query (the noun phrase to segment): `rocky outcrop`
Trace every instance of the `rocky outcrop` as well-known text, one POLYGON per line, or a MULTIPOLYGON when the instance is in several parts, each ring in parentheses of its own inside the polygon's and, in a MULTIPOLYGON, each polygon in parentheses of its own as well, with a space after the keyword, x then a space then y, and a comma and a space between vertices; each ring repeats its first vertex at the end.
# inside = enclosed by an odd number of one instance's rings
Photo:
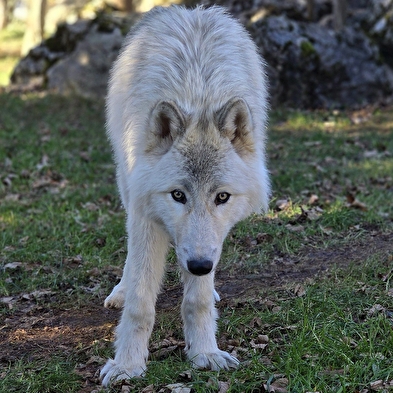
POLYGON ((100 15, 96 20, 90 21, 81 20, 73 24, 64 24, 60 25, 55 35, 47 40, 37 47, 31 50, 29 54, 18 63, 11 77, 11 82, 16 86, 23 89, 46 88, 61 94, 76 94, 88 98, 105 97, 109 70, 112 63, 118 55, 124 36, 133 22, 133 19, 121 19, 112 17, 108 15, 100 15))
POLYGON ((381 63, 378 47, 361 31, 348 27, 338 34, 316 23, 298 22, 289 19, 285 16, 274 16, 260 20, 250 27, 252 35, 268 65, 268 71, 272 85, 271 92, 273 103, 282 104, 299 108, 333 108, 345 106, 356 107, 381 100, 393 94, 393 71, 386 65, 381 63))
MULTIPOLYGON (((304 2, 281 0, 222 0, 232 13, 246 25, 259 48, 268 65, 272 105, 285 105, 298 108, 322 108, 357 107, 391 98, 393 93, 393 0, 373 0, 371 9, 368 0, 354 1, 356 7, 351 8, 347 25, 341 32, 334 32, 329 26, 329 17, 331 10, 331 2, 326 0, 316 0, 316 22, 308 21, 304 2)), ((62 24, 54 36, 32 50, 17 66, 12 77, 12 82, 18 86, 48 88, 63 94, 74 93, 87 97, 105 97, 109 69, 119 50, 124 36, 134 21, 133 19, 117 18, 107 14, 102 14, 92 21, 80 21, 72 25, 62 24)))
POLYGON ((89 32, 77 45, 74 51, 48 69, 46 76, 48 88, 56 91, 62 94, 73 93, 88 98, 93 98, 98 96, 105 97, 109 71, 112 63, 116 58, 122 43, 123 37, 119 29, 115 29, 110 33, 96 31, 96 25, 89 32))

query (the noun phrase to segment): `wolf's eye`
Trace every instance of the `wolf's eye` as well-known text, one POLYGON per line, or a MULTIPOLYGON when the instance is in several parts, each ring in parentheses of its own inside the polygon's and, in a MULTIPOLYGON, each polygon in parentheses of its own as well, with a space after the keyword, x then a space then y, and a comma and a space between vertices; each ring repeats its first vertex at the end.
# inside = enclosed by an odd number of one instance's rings
POLYGON ((173 190, 171 193, 172 198, 177 202, 184 204, 185 204, 187 200, 185 195, 182 191, 175 189, 177 190, 173 190))
POLYGON ((215 204, 217 205, 226 203, 229 199, 231 195, 232 194, 230 194, 226 192, 220 192, 222 193, 218 193, 215 199, 215 204))

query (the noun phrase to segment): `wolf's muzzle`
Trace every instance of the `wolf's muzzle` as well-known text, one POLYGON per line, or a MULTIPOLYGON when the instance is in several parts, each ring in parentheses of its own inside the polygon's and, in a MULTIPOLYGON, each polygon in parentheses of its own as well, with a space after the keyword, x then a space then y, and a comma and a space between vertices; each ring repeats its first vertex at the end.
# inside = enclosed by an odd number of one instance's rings
POLYGON ((213 267, 213 262, 209 260, 188 260, 187 263, 188 270, 193 274, 199 276, 205 275, 211 272, 211 271, 213 267))

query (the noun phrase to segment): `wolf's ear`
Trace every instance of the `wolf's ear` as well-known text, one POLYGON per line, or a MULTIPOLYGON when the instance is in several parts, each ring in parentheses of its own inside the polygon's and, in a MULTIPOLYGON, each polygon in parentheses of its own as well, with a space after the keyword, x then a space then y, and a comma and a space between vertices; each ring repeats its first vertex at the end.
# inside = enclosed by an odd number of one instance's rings
POLYGON ((246 102, 240 98, 233 98, 226 103, 217 113, 218 128, 221 134, 229 138, 233 146, 239 155, 242 156, 255 151, 254 142, 252 136, 252 120, 249 108, 246 102))
POLYGON ((156 105, 151 114, 149 121, 149 134, 147 146, 147 150, 159 149, 164 154, 171 146, 176 137, 184 134, 185 130, 185 120, 181 110, 180 110, 174 102, 161 101, 156 105))

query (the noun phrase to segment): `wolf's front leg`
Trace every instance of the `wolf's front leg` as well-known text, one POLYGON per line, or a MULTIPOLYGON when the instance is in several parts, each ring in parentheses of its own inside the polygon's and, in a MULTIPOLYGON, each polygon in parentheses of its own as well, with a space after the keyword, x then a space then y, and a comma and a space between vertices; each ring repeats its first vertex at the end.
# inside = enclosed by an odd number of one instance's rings
POLYGON ((154 323, 156 298, 159 291, 162 278, 164 272, 165 258, 168 246, 168 236, 156 224, 138 221, 139 223, 134 222, 132 231, 129 236, 128 246, 127 267, 124 271, 122 280, 127 287, 121 320, 116 330, 115 355, 114 361, 110 358, 101 371, 100 375, 103 385, 107 386, 112 380, 118 380, 141 376, 146 371, 146 362, 148 355, 148 343, 154 323))
POLYGON ((205 368, 214 370, 236 368, 239 363, 237 359, 226 352, 219 350, 217 344, 215 336, 216 326, 217 312, 214 305, 216 295, 214 289, 214 276, 212 273, 205 276, 196 276, 184 271, 184 297, 182 305, 182 314, 184 325, 184 330, 187 356, 195 368, 205 368))

